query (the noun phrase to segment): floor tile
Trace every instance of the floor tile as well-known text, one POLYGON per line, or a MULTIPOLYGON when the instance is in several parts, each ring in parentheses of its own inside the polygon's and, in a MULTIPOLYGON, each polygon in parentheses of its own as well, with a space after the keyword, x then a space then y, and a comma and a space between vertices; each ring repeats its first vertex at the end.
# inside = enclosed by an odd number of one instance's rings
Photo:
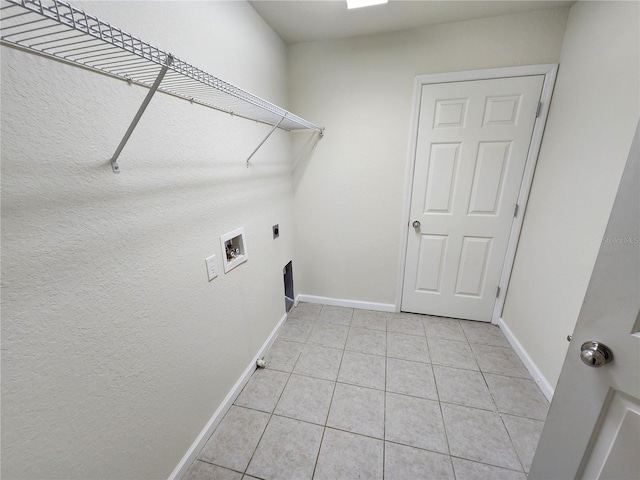
POLYGON ((323 379, 336 381, 342 357, 343 350, 335 349, 313 345, 305 345, 293 370, 293 373, 310 376, 323 379))
POLYGON ((247 469, 247 474, 261 478, 294 479, 311 479, 319 450, 324 427, 273 415, 247 469))
POLYGON ((488 465, 458 458, 453 458, 454 468, 457 480, 527 480, 524 473, 488 465))
POLYGON ((451 458, 447 455, 432 452, 402 445, 386 442, 385 449, 385 457, 384 476, 385 480, 403 480, 429 478, 440 480, 455 480, 453 471, 451 458))
POLYGON ((288 317, 286 322, 292 325, 296 325, 300 326, 304 325, 313 327, 314 325, 318 323, 318 315, 303 314, 303 315, 295 317, 288 317))
POLYGON ((386 312, 375 311, 356 309, 353 314, 351 326, 386 331, 386 324, 388 313, 386 312))
POLYGON ((379 438, 384 438, 385 396, 384 392, 376 390, 355 386, 338 383, 335 390, 326 426, 346 431, 379 438))
POLYGON ((498 326, 487 322, 463 321, 460 324, 465 333, 467 339, 470 343, 474 343, 497 346, 509 347, 511 346, 498 326))
POLYGON ((352 323, 348 336, 345 348, 348 350, 377 355, 386 355, 386 341, 387 335, 386 331, 375 330, 359 327, 354 327, 352 323))
POLYGON ((390 392, 437 400, 439 400, 431 364, 391 358, 387 358, 387 367, 386 390, 390 392))
POLYGON ((437 385, 439 398, 441 402, 451 403, 494 411, 496 407, 485 381, 484 377, 481 372, 434 365, 433 368, 437 385))
POLYGON ((502 418, 513 443, 516 451, 526 472, 528 473, 534 456, 544 423, 543 421, 506 415, 503 415, 502 418))
POLYGON ((473 370, 479 370, 475 357, 468 343, 464 342, 449 340, 441 338, 427 337, 431 362, 435 365, 440 365, 473 370))
POLYGON ((385 357, 355 352, 345 351, 342 361, 338 377, 339 382, 382 390, 385 390, 385 357))
POLYGON ((314 480, 360 479, 383 479, 383 441, 333 429, 327 427, 325 431, 315 473, 314 480))
POLYGON ((447 318, 430 316, 424 316, 423 322, 425 333, 427 337, 436 337, 459 341, 468 341, 460 325, 460 321, 459 320, 447 318))
POLYGON ((314 344, 327 347, 343 349, 349 332, 349 326, 337 325, 325 323, 316 323, 313 328, 307 340, 307 344, 314 344))
POLYGON ((350 326, 353 313, 353 309, 349 308, 334 306, 324 305, 320 313, 319 318, 320 321, 332 324, 350 326))
POLYGON ((426 478, 469 480, 525 480, 549 404, 498 328, 489 324, 407 313, 391 313, 301 303, 289 313, 277 339, 265 356, 267 368, 255 372, 185 475, 185 480, 198 480, 206 478, 238 479, 312 478, 348 479, 357 478, 413 479, 426 478))
POLYGON ((425 333, 422 321, 422 315, 407 313, 391 314, 387 319, 387 331, 391 332, 409 335, 425 336, 425 333))
POLYGON ((467 407, 443 403, 441 404, 451 455, 510 469, 521 470, 521 464, 511 443, 510 438, 498 414, 493 412, 467 407))
POLYGON ((269 420, 269 414, 249 409, 232 406, 203 448, 198 457, 200 459, 221 466, 240 471, 245 470, 269 420))
POLYGON ((294 318, 297 316, 306 316, 311 315, 315 316, 319 315, 324 305, 316 303, 299 302, 297 306, 292 309, 289 313, 289 316, 293 316, 294 318))
POLYGON ((275 409, 274 414, 318 424, 325 425, 330 406, 335 384, 334 382, 303 376, 292 374, 275 409))
POLYGON ((278 338, 269 349, 265 356, 267 364, 266 368, 276 370, 288 372, 292 371, 299 356, 303 348, 303 344, 296 342, 292 342, 278 338))
POLYGON ((268 412, 272 412, 275 407, 289 377, 288 373, 273 370, 263 369, 257 369, 253 374, 248 382, 234 403, 236 405, 263 411, 268 412))
POLYGON ((387 356, 390 357, 429 363, 430 361, 429 352, 426 337, 422 336, 416 336, 393 333, 387 333, 387 356))
POLYGON ((242 474, 231 470, 198 460, 196 460, 192 464, 182 480, 209 480, 213 479, 220 480, 239 480, 242 478, 242 474))
POLYGON ((286 340, 301 343, 305 343, 311 332, 313 324, 308 322, 301 323, 288 319, 281 328, 278 335, 278 339, 286 340))
POLYGON ((530 375, 514 351, 510 348, 475 344, 470 344, 473 351, 481 371, 495 374, 525 378, 530 378, 530 375))
POLYGON ((430 400, 389 393, 387 393, 385 419, 385 438, 390 441, 442 453, 449 454, 443 423, 443 420, 438 402, 430 400))
POLYGON ((484 374, 487 384, 497 406, 499 412, 519 416, 545 421, 549 406, 549 403, 533 380, 510 377, 488 374, 484 374))

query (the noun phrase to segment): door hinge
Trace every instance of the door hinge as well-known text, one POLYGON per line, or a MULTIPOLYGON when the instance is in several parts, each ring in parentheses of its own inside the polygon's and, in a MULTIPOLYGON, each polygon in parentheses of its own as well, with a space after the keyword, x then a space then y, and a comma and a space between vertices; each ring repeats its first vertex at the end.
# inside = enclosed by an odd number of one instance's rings
POLYGON ((539 117, 540 114, 542 109, 542 102, 539 102, 536 111, 536 118, 539 117))
POLYGON ((496 293, 496 298, 498 298, 500 294, 501 289, 498 285, 496 293))
POLYGON ((514 208, 513 216, 514 218, 518 216, 517 215, 519 210, 519 206, 517 203, 514 208))

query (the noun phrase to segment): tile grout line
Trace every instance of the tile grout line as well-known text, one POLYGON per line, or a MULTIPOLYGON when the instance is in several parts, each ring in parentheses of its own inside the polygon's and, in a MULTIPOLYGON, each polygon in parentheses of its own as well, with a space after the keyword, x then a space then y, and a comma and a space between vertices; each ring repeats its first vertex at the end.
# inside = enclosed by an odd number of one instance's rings
POLYGON ((522 468, 522 471, 526 473, 524 464, 523 460, 517 450, 513 439, 511 434, 504 421, 502 414, 498 413, 501 422, 506 431, 517 459, 520 463, 522 468))
MULTIPOLYGON (((522 460, 516 448, 512 437, 504 421, 502 414, 499 410, 500 410, 496 399, 486 379, 485 372, 481 369, 478 361, 476 357, 476 352, 471 348, 475 359, 478 364, 479 369, 488 391, 495 407, 494 414, 498 416, 501 424, 506 432, 510 442, 513 450, 522 468, 522 472, 525 472, 524 465, 522 460)), ((467 334, 465 330, 465 337, 467 334)), ((471 342, 469 342, 469 343, 471 347, 471 342)))
POLYGON ((526 472, 523 471, 525 470, 515 470, 511 468, 503 466, 501 466, 489 463, 478 460, 474 460, 467 458, 455 455, 451 455, 452 460, 453 458, 473 463, 484 465, 491 467, 509 471, 512 472, 523 474, 524 473, 526 478, 526 472))
MULTIPOLYGON (((438 384, 433 367, 433 363, 430 363, 431 370, 434 380, 434 386, 436 391, 438 406, 441 415, 445 439, 447 446, 449 460, 454 477, 455 480, 457 476, 454 468, 453 459, 449 437, 442 407, 442 403, 439 391, 438 384)), ((433 360, 429 350, 429 357, 433 362, 433 360)))
MULTIPOLYGON (((318 447, 312 473, 311 474, 311 480, 315 476, 316 470, 318 463, 326 429, 326 425, 327 421, 334 395, 337 382, 337 374, 338 376, 340 366, 338 368, 338 372, 336 375, 336 382, 334 382, 331 400, 329 404, 329 409, 327 410, 327 414, 325 418, 324 425, 322 428, 322 432, 320 440, 318 447)), ((317 320, 321 314, 324 309, 325 305, 323 305, 315 320, 317 320)), ((341 358, 340 363, 341 365, 342 359, 342 355, 341 358)))
POLYGON ((287 380, 271 412, 269 412, 269 418, 261 435, 254 449, 244 470, 243 475, 249 475, 247 471, 259 446, 274 415, 273 411, 274 412, 290 379, 292 374, 289 372, 287 380))
POLYGON ((385 372, 384 387, 384 396, 383 419, 383 435, 382 444, 383 448, 382 457, 382 480, 384 480, 385 476, 386 458, 386 444, 387 440, 386 435, 387 402, 388 397, 387 384, 388 358, 388 314, 385 319, 386 328, 385 331, 385 367, 384 374, 385 372))
MULTIPOLYGON (((452 469, 454 473, 454 478, 457 478, 457 475, 453 461, 453 456, 451 451, 451 447, 449 441, 447 430, 446 422, 444 420, 444 413, 442 409, 442 402, 439 397, 439 404, 443 421, 445 433, 449 450, 449 453, 452 469)), ((474 361, 479 371, 483 377, 486 384, 486 380, 482 372, 479 364, 477 360, 476 355, 471 346, 467 333, 461 323, 460 326, 461 330, 466 341, 465 342, 468 346, 473 356, 474 361)), ((497 408, 495 401, 491 396, 493 404, 497 408)), ((488 385, 487 386, 487 390, 489 390, 488 385)), ((435 378, 435 372, 434 374, 434 380, 435 378)), ((437 395, 439 396, 439 390, 437 395)), ((436 383, 437 386, 437 380, 436 383)), ((447 404, 447 402, 444 403, 447 404)))
POLYGON ((237 470, 233 468, 227 467, 208 461, 197 458, 196 458, 194 462, 190 465, 189 469, 197 462, 201 462, 206 464, 211 465, 227 470, 231 471, 235 473, 239 473, 240 475, 244 475, 244 472, 237 470))
MULTIPOLYGON (((244 470, 243 475, 249 475, 247 471, 264 436, 273 416, 278 404, 280 401, 293 372, 289 372, 287 380, 272 410, 269 414, 269 418, 261 435, 254 449, 244 470)), ((299 355, 296 361, 296 365, 299 359, 299 355)), ((290 318, 287 318, 287 323, 290 318)), ((308 336, 307 334, 307 340, 310 333, 310 331, 308 336)), ((255 373, 255 370, 252 375, 252 377, 255 373)))
MULTIPOLYGON (((329 405, 325 419, 319 447, 311 478, 313 479, 315 476, 324 439, 324 436, 328 427, 327 425, 332 406, 336 388, 337 388, 338 381, 337 381, 341 368, 345 350, 343 347, 338 369, 334 383, 331 399, 329 405)), ((352 310, 351 315, 349 328, 347 332, 347 337, 345 340, 345 346, 347 341, 350 329, 351 321, 353 314, 352 310)))

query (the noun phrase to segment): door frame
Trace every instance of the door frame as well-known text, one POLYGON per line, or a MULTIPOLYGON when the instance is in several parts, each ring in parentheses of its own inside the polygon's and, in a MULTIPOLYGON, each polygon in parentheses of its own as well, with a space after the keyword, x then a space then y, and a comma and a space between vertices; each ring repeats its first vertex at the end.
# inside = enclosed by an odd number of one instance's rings
POLYGON ((499 283, 500 293, 495 302, 491 323, 497 324, 503 309, 524 217, 533 179, 558 69, 558 64, 540 64, 489 69, 422 75, 415 77, 412 119, 409 146, 409 157, 406 168, 402 217, 401 218, 401 244, 398 269, 395 312, 401 311, 410 217, 410 210, 418 136, 419 117, 423 86, 433 84, 496 79, 540 75, 545 75, 541 96, 542 106, 535 122, 517 202, 519 209, 511 228, 505 259, 499 283))

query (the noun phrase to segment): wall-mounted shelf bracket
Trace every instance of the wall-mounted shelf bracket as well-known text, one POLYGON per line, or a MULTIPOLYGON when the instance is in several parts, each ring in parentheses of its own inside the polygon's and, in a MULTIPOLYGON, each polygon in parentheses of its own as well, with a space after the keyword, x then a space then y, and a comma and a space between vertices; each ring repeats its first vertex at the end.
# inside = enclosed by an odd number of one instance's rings
POLYGON ((287 115, 285 114, 273 127, 269 133, 267 135, 254 150, 249 156, 246 161, 246 166, 248 169, 249 165, 249 161, 273 133, 280 125, 287 115))
POLYGON ((166 64, 161 69, 155 81, 151 87, 130 125, 111 159, 112 168, 114 173, 120 173, 120 168, 118 162, 118 157, 123 149, 145 111, 152 98, 158 89, 167 71, 173 62, 174 58, 172 55, 168 55, 166 59, 166 64))

